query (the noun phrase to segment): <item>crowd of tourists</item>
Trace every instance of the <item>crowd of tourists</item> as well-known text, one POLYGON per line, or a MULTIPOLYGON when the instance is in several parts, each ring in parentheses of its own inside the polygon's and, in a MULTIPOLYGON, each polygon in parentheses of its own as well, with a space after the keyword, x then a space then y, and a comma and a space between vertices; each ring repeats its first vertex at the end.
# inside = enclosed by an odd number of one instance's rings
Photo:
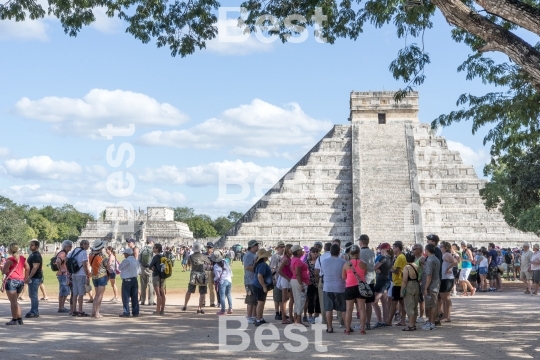
MULTIPOLYGON (((189 271, 189 282, 181 311, 186 311, 192 294, 198 290, 197 314, 204 314, 208 295, 211 307, 217 307, 217 315, 233 314, 231 290, 233 273, 230 266, 235 259, 243 262, 248 323, 259 326, 267 322, 263 317, 268 293, 272 291, 276 322, 306 326, 319 322, 327 325, 327 333, 334 333, 334 311, 338 325, 347 334, 392 326, 394 322, 405 331, 414 331, 421 322, 423 330, 433 330, 442 323, 451 321, 452 304, 451 296, 456 296, 458 289, 462 296, 474 296, 476 292, 501 291, 502 278, 523 280, 526 294, 537 295, 540 284, 540 245, 523 244, 523 249, 502 249, 490 243, 488 248, 474 248, 465 241, 455 245, 440 240, 437 235, 427 235, 427 245, 404 246, 403 242, 383 243, 371 248, 369 236, 363 234, 355 245, 350 242, 343 245, 337 240, 324 244, 318 240, 312 247, 281 243, 274 248, 264 249, 257 240, 250 240, 246 249, 231 248, 215 249, 212 243, 166 248, 149 237, 140 249, 134 239, 127 239, 125 248, 120 250, 122 259, 117 259, 117 251, 101 240, 95 240, 90 248, 90 241, 82 240, 76 249, 72 241, 65 240, 48 265, 56 274, 59 286, 58 312, 78 317, 102 317, 100 310, 107 283, 113 288, 112 302, 118 302, 117 277, 122 278, 120 296, 122 304, 121 317, 139 316, 141 306, 156 306, 153 315, 164 316, 166 301, 166 279, 171 276, 174 259, 181 261, 183 271, 189 271), (84 298, 88 294, 91 310, 84 311, 84 298), (360 322, 352 326, 354 315, 360 322)), ((19 302, 27 288, 31 306, 24 318, 39 318, 39 290, 43 295, 41 301, 48 301, 43 284, 43 262, 38 239, 29 242, 29 256, 22 254, 18 245, 0 246, 0 267, 4 275, 1 290, 5 291, 10 302, 12 318, 6 325, 23 325, 22 312, 19 302)))

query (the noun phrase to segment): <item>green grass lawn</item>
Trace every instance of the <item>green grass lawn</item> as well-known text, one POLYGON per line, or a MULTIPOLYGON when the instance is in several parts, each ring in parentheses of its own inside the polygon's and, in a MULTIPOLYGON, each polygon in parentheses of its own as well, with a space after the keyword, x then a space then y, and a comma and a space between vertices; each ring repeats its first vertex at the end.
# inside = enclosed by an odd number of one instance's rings
MULTIPOLYGON (((177 292, 176 291, 184 292, 187 288, 189 281, 189 272, 182 272, 181 261, 175 261, 175 263, 172 276, 166 280, 167 291, 177 292)), ((55 273, 47 266, 50 262, 52 255, 43 255, 44 266, 43 266, 45 286, 49 297, 58 293, 58 282, 55 273)), ((240 261, 235 261, 232 265, 233 276, 232 281, 232 292, 245 292, 243 276, 244 274, 243 267, 240 261)), ((121 287, 121 280, 117 275, 117 286, 121 287)), ((110 286, 107 286, 106 293, 112 293, 110 286)), ((119 262, 122 258, 123 257, 119 257, 119 262)))

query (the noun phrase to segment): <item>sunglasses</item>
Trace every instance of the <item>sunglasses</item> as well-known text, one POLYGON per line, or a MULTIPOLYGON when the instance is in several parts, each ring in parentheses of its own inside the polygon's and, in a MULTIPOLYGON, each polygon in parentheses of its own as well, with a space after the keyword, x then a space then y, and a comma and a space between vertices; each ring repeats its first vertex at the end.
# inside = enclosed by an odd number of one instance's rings
POLYGON ((319 253, 319 251, 311 251, 311 253, 319 253))

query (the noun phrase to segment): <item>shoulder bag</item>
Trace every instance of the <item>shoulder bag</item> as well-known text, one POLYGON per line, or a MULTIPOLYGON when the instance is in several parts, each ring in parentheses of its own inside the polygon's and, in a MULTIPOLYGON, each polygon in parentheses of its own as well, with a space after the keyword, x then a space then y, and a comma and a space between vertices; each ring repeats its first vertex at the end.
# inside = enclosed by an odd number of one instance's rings
POLYGON ((369 285, 365 282, 361 280, 356 271, 350 260, 349 259, 348 263, 356 278, 358 283, 358 288, 359 292, 362 297, 368 298, 373 296, 373 293, 369 285))

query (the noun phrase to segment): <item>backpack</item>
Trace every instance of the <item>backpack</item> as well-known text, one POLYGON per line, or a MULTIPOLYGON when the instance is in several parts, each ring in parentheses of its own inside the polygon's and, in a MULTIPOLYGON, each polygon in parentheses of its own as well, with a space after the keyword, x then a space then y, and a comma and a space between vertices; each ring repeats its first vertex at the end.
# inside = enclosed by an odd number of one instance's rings
POLYGON ((61 251, 56 254, 56 255, 51 258, 50 263, 50 267, 52 271, 58 272, 60 270, 58 266, 57 265, 57 259, 58 255, 60 252, 64 252, 65 254, 65 250, 61 250, 61 251))
POLYGON ((79 251, 76 252, 74 251, 71 256, 67 257, 66 261, 66 265, 67 269, 70 274, 74 274, 78 272, 81 268, 81 267, 78 263, 76 258, 84 249, 79 247, 79 251))
POLYGON ((173 266, 172 265, 172 261, 166 256, 162 255, 160 259, 160 267, 159 276, 161 279, 165 279, 169 278, 172 274, 172 270, 173 266))
POLYGON ((144 248, 139 255, 139 263, 143 266, 148 267, 151 261, 153 256, 152 254, 152 250, 150 247, 146 246, 144 248))
POLYGON ((505 261, 507 264, 511 264, 512 259, 511 255, 507 252, 505 255, 505 261))

